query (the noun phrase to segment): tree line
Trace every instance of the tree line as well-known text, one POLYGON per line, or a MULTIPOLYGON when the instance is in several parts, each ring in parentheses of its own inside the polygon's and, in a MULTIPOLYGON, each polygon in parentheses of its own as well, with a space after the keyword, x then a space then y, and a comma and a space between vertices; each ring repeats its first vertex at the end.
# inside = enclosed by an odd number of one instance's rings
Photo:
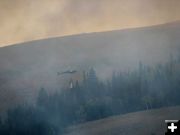
POLYGON ((48 94, 46 89, 42 88, 39 92, 37 100, 36 105, 23 105, 11 110, 7 111, 7 117, 4 121, 0 120, 0 134, 7 135, 55 135, 60 134, 65 132, 66 127, 76 124, 94 120, 96 120, 115 115, 123 114, 132 112, 151 109, 171 106, 180 105, 180 59, 171 59, 167 62, 163 64, 159 64, 154 66, 146 66, 139 62, 139 68, 133 71, 123 72, 113 72, 111 79, 104 81, 99 80, 94 69, 92 67, 86 74, 84 71, 83 80, 84 81, 80 82, 76 81, 71 88, 67 88, 56 92, 52 94, 48 94))

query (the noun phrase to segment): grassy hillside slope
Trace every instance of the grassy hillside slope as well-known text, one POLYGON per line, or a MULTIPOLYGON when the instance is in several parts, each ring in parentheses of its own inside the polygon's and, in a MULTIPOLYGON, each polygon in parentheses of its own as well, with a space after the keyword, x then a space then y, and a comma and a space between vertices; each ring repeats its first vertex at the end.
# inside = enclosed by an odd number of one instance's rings
POLYGON ((104 119, 86 123, 81 125, 73 126, 67 129, 67 133, 64 135, 163 135, 166 131, 166 127, 165 120, 170 119, 180 119, 180 108, 179 106, 177 107, 173 107, 158 109, 133 113, 131 113, 119 116, 115 116, 104 119))

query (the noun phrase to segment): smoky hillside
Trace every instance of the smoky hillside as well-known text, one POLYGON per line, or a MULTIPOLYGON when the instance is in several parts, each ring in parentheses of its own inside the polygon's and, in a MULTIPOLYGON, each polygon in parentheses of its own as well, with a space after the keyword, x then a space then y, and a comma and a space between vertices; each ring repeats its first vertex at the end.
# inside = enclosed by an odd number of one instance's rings
MULTIPOLYGON (((162 123, 164 123, 164 119, 170 118, 179 119, 180 91, 180 57, 175 58, 171 57, 171 60, 163 64, 154 65, 153 67, 144 65, 140 62, 138 67, 139 68, 133 71, 126 71, 113 72, 110 79, 103 81, 97 76, 97 73, 93 67, 87 72, 83 71, 83 77, 82 81, 76 80, 77 81, 70 80, 69 87, 60 88, 55 92, 50 94, 51 89, 47 88, 41 88, 38 94, 35 104, 28 104, 23 101, 21 105, 7 110, 6 118, 0 120, 0 134, 7 135, 17 134, 20 135, 59 135, 66 134, 72 126, 83 124, 82 128, 71 130, 69 134, 107 134, 111 135, 126 134, 131 134, 135 131, 142 134, 145 133, 149 135, 161 133, 164 131, 164 127, 162 127, 162 123), (103 119, 109 117, 129 113, 143 111, 143 113, 136 113, 130 114, 131 118, 128 120, 129 116, 123 117, 119 117, 115 123, 111 123, 112 119, 103 119), (88 122, 95 121, 94 124, 90 124, 88 129, 88 122), (96 124, 101 118, 102 120, 100 125, 96 124), (159 111, 150 111, 153 109, 159 109, 159 111), (142 119, 150 120, 148 123, 142 119), (149 124, 148 129, 145 125, 149 124), (168 108, 166 109, 160 109, 158 108, 168 108), (168 107, 175 107, 174 109, 168 107), (128 127, 124 129, 123 127, 128 127)), ((74 72, 76 71, 68 71, 64 72, 58 74, 63 75, 74 72)))
POLYGON ((180 50, 180 23, 178 22, 150 27, 104 32, 87 34, 86 32, 79 35, 66 36, 29 42, 6 47, 0 48, 0 101, 0 111, 25 101, 36 102, 37 94, 41 88, 45 88, 49 93, 61 90, 59 89, 69 84, 70 79, 82 81, 84 71, 88 72, 91 67, 95 68, 98 78, 104 82, 112 77, 113 72, 127 72, 135 70, 138 70, 140 63, 152 67, 155 65, 166 63, 170 61, 173 57, 177 58, 180 50), (65 71, 71 69, 78 71, 73 76, 69 75, 60 76, 56 73, 65 71))

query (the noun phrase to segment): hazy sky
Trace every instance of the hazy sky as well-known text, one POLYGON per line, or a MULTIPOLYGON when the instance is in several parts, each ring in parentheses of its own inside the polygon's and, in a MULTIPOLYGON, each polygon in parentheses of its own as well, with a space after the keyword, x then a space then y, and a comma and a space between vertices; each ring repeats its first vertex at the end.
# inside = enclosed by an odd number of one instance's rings
POLYGON ((147 26, 180 20, 180 0, 0 0, 0 46, 3 46, 20 42, 28 41, 43 38, 81 33, 89 32, 102 31, 135 27, 147 26))

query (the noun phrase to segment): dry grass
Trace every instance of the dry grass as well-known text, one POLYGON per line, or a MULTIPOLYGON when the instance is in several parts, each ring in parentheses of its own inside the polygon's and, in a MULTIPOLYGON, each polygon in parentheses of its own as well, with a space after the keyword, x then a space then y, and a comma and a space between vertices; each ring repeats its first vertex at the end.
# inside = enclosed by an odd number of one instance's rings
POLYGON ((68 128, 67 131, 68 132, 64 135, 164 135, 166 128, 165 120, 168 119, 180 119, 180 108, 179 106, 177 107, 173 107, 157 109, 152 110, 148 111, 143 111, 134 113, 130 113, 125 115, 117 116, 110 117, 105 119, 95 121, 73 126, 68 128))

